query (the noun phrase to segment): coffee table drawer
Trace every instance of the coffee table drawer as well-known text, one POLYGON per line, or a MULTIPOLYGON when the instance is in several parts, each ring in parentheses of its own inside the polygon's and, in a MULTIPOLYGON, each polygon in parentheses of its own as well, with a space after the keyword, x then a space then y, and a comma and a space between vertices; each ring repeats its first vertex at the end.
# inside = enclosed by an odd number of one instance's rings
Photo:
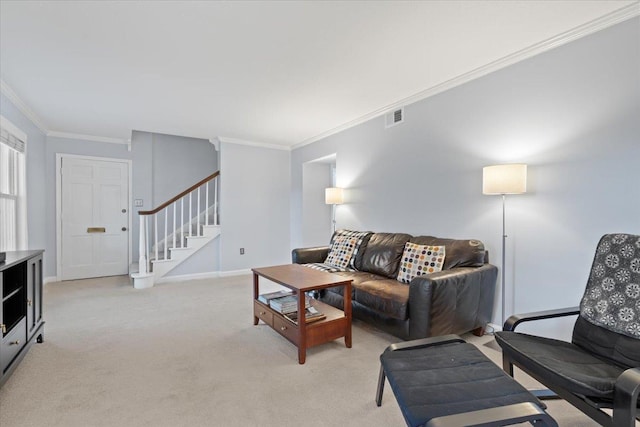
POLYGON ((274 316, 273 321, 273 328, 279 333, 293 343, 297 345, 298 341, 298 335, 297 326, 291 322, 279 316, 274 316))
POLYGON ((260 302, 254 301, 254 316, 260 319, 266 324, 273 327, 273 315, 270 310, 264 307, 260 302))

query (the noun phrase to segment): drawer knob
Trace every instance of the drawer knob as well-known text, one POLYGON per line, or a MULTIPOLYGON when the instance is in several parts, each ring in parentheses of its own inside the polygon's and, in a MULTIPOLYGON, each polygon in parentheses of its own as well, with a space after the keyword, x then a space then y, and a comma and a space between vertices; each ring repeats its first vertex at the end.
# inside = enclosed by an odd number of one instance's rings
POLYGON ((9 341, 9 345, 19 345, 20 343, 20 341, 18 340, 10 342, 9 341))
POLYGON ((260 315, 264 315, 267 313, 263 311, 262 312, 261 310, 260 315))
POLYGON ((285 326, 281 326, 280 329, 282 331, 284 331, 288 328, 285 326))

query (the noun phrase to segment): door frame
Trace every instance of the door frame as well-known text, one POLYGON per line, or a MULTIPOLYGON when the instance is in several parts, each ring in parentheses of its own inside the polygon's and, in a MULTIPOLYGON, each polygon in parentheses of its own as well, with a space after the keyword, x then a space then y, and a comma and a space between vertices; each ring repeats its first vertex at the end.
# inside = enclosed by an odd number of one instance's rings
POLYGON ((127 227, 129 231, 128 236, 128 272, 131 273, 132 257, 132 196, 132 160, 128 159, 104 157, 79 155, 63 153, 56 153, 56 166, 55 170, 56 180, 56 281, 61 280, 62 274, 62 217, 61 213, 62 205, 62 179, 61 171, 63 158, 71 158, 100 161, 127 163, 128 167, 128 181, 127 185, 128 189, 127 206, 127 227))

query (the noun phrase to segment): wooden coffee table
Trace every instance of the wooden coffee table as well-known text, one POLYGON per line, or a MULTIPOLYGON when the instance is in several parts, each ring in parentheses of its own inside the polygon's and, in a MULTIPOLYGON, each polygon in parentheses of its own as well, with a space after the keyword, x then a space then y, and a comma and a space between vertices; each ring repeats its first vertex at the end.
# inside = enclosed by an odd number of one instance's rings
POLYGON ((344 337, 346 348, 351 348, 352 344, 351 321, 351 288, 352 280, 341 276, 316 270, 297 264, 284 265, 252 269, 253 273, 254 297, 254 326, 261 320, 298 347, 298 356, 299 364, 304 364, 306 357, 306 349, 318 345, 344 337), (286 318, 280 313, 258 300, 259 294, 259 277, 263 277, 292 290, 297 297, 298 305, 298 319, 302 318, 301 314, 305 312, 305 292, 324 289, 336 286, 344 286, 344 311, 340 310, 316 300, 311 299, 311 305, 327 316, 323 319, 310 323, 299 321, 297 325, 286 318))

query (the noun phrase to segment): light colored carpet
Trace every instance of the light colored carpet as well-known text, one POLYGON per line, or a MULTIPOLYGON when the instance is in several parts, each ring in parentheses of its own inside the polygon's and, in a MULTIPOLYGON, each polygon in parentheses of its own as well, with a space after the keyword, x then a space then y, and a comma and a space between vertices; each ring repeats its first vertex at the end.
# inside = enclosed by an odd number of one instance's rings
MULTIPOLYGON (((251 275, 163 284, 147 290, 134 290, 126 276, 47 284, 45 291, 45 343, 34 345, 19 367, 0 390, 0 426, 5 427, 42 426, 289 426, 401 426, 405 424, 390 388, 386 386, 382 407, 377 408, 374 401, 379 368, 379 354, 390 344, 399 340, 358 321, 353 324, 353 348, 347 350, 342 339, 308 350, 305 366, 297 364, 297 349, 266 325, 253 326, 251 275)), ((564 401, 549 402, 549 411, 562 426, 590 426, 595 424, 564 401)), ((474 344, 500 365, 500 353, 488 345, 493 338, 465 335, 474 344)), ((534 384, 529 378, 519 379, 526 385, 534 384)))

